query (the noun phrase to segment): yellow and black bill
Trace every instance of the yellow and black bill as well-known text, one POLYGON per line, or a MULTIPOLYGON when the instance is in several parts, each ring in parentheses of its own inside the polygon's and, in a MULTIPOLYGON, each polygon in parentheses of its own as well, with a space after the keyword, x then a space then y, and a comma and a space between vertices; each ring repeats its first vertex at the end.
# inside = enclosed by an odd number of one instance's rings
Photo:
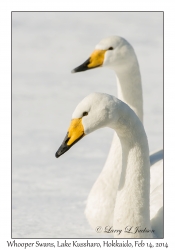
POLYGON ((104 62, 104 58, 106 50, 95 50, 87 60, 82 64, 71 71, 73 73, 80 72, 88 70, 102 66, 103 62, 104 62))
POLYGON ((84 129, 82 123, 82 118, 77 118, 79 119, 74 119, 72 120, 66 136, 61 145, 57 151, 55 155, 56 158, 60 157, 60 156, 66 152, 76 143, 82 138, 85 136, 84 131, 84 129))
POLYGON ((66 152, 76 143, 81 139, 84 135, 83 135, 76 140, 70 145, 67 144, 70 138, 68 136, 68 132, 64 140, 59 148, 55 154, 56 159, 57 158, 59 157, 66 152))
POLYGON ((71 71, 71 73, 75 73, 85 71, 90 69, 92 68, 88 68, 88 66, 90 63, 90 58, 88 59, 82 64, 71 71))

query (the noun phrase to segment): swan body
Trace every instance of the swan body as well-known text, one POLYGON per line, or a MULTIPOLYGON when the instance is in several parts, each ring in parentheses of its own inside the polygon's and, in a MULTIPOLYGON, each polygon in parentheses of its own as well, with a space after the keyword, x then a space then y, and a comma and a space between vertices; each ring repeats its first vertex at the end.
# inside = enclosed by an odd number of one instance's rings
MULTIPOLYGON (((71 123, 66 136, 62 144, 56 153, 56 158, 63 154, 84 136, 89 134, 94 131, 101 128, 106 127, 112 128, 117 134, 121 143, 122 165, 117 194, 116 204, 115 204, 113 220, 113 228, 121 230, 119 235, 114 234, 114 237, 121 238, 153 238, 162 236, 155 230, 163 225, 162 222, 162 212, 163 204, 161 191, 162 189, 162 174, 161 176, 159 185, 154 185, 155 179, 155 174, 153 173, 153 179, 151 179, 151 190, 150 187, 150 165, 148 144, 146 135, 142 123, 133 110, 123 102, 116 98, 110 95, 99 93, 93 93, 82 100, 78 105, 73 113, 71 123), (150 212, 152 215, 152 220, 150 220, 150 212), (130 232, 134 229, 133 233, 130 232)), ((101 193, 105 192, 109 184, 104 182, 101 191, 101 193)), ((152 172, 157 171, 156 166, 153 166, 152 172)), ((163 231, 162 227, 159 231, 163 231)))
MULTIPOLYGON (((86 60, 83 64, 72 70, 72 73, 79 72, 99 67, 106 67, 113 70, 115 73, 117 81, 118 94, 118 98, 130 106, 135 112, 141 121, 143 122, 143 102, 141 78, 139 64, 133 47, 123 38, 118 36, 111 36, 100 41, 96 46, 94 51, 88 60, 86 60)), ((113 225, 113 213, 116 200, 116 192, 118 188, 121 169, 121 164, 122 160, 121 157, 122 153, 121 144, 117 134, 115 132, 109 153, 103 169, 93 186, 89 194, 87 201, 85 213, 90 225, 94 228, 100 225, 100 226, 113 225), (102 190, 105 185, 105 190, 101 193, 101 189, 102 190)), ((157 159, 162 159, 163 152, 161 151, 150 156, 151 165, 157 161, 157 159)))

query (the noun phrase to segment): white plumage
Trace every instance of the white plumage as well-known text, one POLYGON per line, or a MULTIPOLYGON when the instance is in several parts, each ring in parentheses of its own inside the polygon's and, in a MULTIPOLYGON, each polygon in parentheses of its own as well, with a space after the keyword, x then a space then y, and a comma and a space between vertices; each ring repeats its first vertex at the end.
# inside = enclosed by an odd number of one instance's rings
MULTIPOLYGON (((100 128, 107 127, 114 129, 118 136, 122 148, 121 152, 122 164, 115 206, 113 209, 113 221, 112 225, 114 230, 121 230, 121 234, 115 233, 113 237, 120 238, 159 238, 163 237, 163 217, 162 215, 163 207, 162 184, 163 186, 162 174, 156 164, 151 168, 151 182, 150 179, 150 168, 149 151, 147 139, 142 123, 130 107, 123 102, 110 95, 99 93, 93 93, 82 100, 78 105, 72 115, 72 124, 78 121, 77 126, 71 125, 68 133, 70 133, 65 139, 56 154, 57 157, 64 153, 77 141, 84 135, 86 135, 100 128), (87 116, 83 116, 86 112, 87 116), (76 136, 80 133, 79 137, 76 136)), ((106 183, 104 182, 98 187, 100 192, 107 194, 108 186, 110 183, 110 179, 106 183)), ((100 204, 105 205, 102 200, 100 204)), ((112 182, 115 182, 115 175, 112 182)), ((109 198, 109 202, 111 197, 109 192, 109 198)), ((103 229, 108 226, 108 223, 103 229)))
MULTIPOLYGON (((138 61, 134 49, 124 38, 117 36, 112 36, 102 40, 96 45, 95 50, 86 62, 73 70, 72 72, 78 72, 99 67, 106 67, 112 69, 116 74, 118 93, 118 98, 127 104, 133 109, 143 123, 143 102, 142 91, 141 76, 138 61)), ((94 228, 100 225, 104 227, 107 225, 113 225, 114 208, 115 206, 116 198, 120 177, 122 159, 121 158, 121 145, 118 137, 115 133, 111 146, 104 168, 93 186, 88 197, 85 213, 90 225, 94 228)), ((149 156, 151 165, 163 158, 163 150, 160 150, 149 156)), ((159 171, 163 172, 163 162, 161 161, 155 165, 159 168, 159 171)), ((162 173, 161 180, 162 182, 163 175, 162 173)), ((163 189, 161 191, 163 194, 163 189)))

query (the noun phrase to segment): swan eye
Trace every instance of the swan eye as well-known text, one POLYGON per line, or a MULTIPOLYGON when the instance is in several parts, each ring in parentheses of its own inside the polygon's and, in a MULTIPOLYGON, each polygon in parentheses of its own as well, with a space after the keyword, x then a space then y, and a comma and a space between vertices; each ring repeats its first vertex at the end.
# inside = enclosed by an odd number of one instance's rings
POLYGON ((109 47, 108 50, 113 50, 113 47, 109 47))
POLYGON ((87 116, 88 114, 88 112, 83 112, 83 116, 87 116))

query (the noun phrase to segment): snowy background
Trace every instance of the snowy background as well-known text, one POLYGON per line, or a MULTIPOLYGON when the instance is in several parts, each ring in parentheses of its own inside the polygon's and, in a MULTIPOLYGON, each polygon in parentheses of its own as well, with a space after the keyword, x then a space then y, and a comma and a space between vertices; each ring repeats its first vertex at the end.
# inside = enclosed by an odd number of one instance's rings
POLYGON ((80 13, 74 12, 13 12, 12 17, 12 237, 17 238, 80 238, 105 237, 95 233, 89 226, 84 215, 85 203, 90 189, 101 171, 106 159, 113 135, 113 131, 108 129, 99 130, 86 137, 60 158, 55 159, 55 153, 65 137, 70 121, 73 110, 80 100, 90 93, 94 91, 108 93, 113 95, 117 94, 116 85, 116 79, 114 73, 108 69, 101 68, 71 75, 71 70, 85 61, 94 49, 95 45, 103 38, 113 35, 120 35, 129 41, 133 46, 138 57, 142 76, 144 103, 144 123, 149 142, 150 152, 162 148, 163 144, 163 32, 163 14, 156 12, 100 12, 84 12, 80 13))

